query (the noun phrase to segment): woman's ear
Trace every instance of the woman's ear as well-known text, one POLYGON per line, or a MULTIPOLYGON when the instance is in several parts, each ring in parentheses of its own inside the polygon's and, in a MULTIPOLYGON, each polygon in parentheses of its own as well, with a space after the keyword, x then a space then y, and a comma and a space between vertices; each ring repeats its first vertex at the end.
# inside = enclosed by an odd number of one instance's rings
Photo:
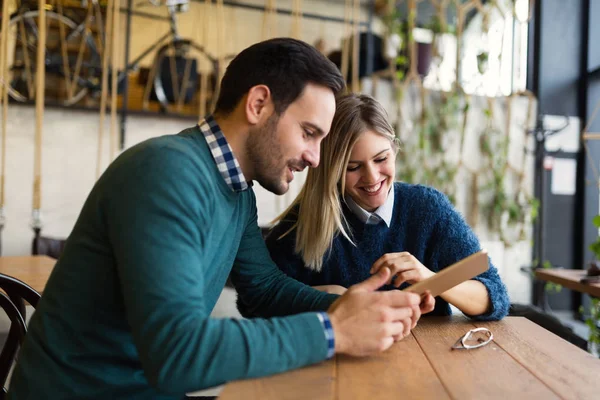
POLYGON ((245 114, 247 119, 250 124, 255 125, 261 122, 261 120, 266 120, 271 115, 274 110, 270 89, 265 85, 257 85, 250 88, 246 97, 245 108, 245 114))

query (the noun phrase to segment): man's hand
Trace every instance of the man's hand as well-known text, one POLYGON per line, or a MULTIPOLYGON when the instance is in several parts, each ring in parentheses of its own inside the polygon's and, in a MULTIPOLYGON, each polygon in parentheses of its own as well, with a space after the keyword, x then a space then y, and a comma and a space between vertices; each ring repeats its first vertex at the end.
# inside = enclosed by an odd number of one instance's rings
POLYGON ((315 289, 326 293, 342 295, 348 290, 344 287, 339 285, 321 285, 319 286, 313 286, 311 287, 315 289))
POLYGON ((408 252, 402 252, 398 253, 388 253, 384 255, 375 262, 370 271, 372 275, 384 267, 390 268, 391 275, 386 284, 390 284, 394 275, 396 278, 393 283, 395 287, 399 287, 402 283, 406 282, 412 284, 428 278, 436 274, 424 266, 421 262, 408 252))
POLYGON ((385 284, 390 279, 390 270, 384 267, 376 274, 370 278, 349 288, 347 292, 332 304, 328 311, 334 332, 336 353, 343 353, 358 356, 365 356, 387 350, 395 341, 407 336, 416 320, 412 321, 416 311, 420 317, 419 306, 421 297, 411 292, 395 291, 376 292, 376 290, 385 284))

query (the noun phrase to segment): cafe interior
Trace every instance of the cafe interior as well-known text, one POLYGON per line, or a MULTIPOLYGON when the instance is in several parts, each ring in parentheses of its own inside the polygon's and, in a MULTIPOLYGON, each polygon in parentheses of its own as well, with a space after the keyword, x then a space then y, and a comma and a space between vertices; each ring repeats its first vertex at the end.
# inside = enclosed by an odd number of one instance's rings
MULTIPOLYGON (((3 0, 0 51, 1 100, 0 181, 0 319, 0 377, 4 395, 10 397, 12 372, 28 342, 28 323, 44 300, 44 291, 92 188, 120 155, 149 139, 175 134, 201 123, 215 108, 222 79, 230 62, 245 48, 269 39, 287 36, 308 43, 336 66, 345 80, 347 92, 371 96, 385 109, 399 146, 394 162, 396 182, 431 187, 443 194, 478 239, 500 279, 510 302, 504 317, 496 321, 478 320, 450 304, 452 316, 422 316, 408 335, 383 352, 365 358, 339 354, 322 361, 283 372, 243 376, 209 388, 199 383, 187 396, 227 399, 454 399, 521 398, 600 399, 600 47, 592 45, 600 35, 600 26, 591 23, 600 13, 599 0, 3 0)), ((265 237, 303 189, 309 169, 296 173, 285 194, 274 194, 255 181, 257 223, 265 237)), ((235 279, 228 279, 210 313, 211 319, 244 321, 248 317, 240 310, 235 279)), ((444 290, 474 277, 446 274, 439 279, 444 290)), ((46 398, 87 398, 57 393, 46 398)))

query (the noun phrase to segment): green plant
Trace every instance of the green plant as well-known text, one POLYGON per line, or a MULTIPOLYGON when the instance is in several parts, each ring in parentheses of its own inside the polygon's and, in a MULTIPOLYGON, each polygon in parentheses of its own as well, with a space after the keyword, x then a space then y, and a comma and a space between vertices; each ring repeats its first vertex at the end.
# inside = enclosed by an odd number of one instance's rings
MULTIPOLYGON (((544 286, 545 291, 550 293, 554 292, 555 293, 559 293, 562 289, 562 285, 551 282, 546 282, 545 287, 544 286)), ((550 269, 553 268, 552 264, 547 260, 545 260, 542 264, 542 268, 546 269, 550 269)))
MULTIPOLYGON (((598 236, 595 241, 591 244, 589 246, 590 252, 591 250, 597 260, 600 260, 600 236, 598 236)), ((592 221, 595 227, 600 229, 600 215, 596 215, 593 219, 592 221)))
MULTIPOLYGON (((600 320, 600 299, 596 298, 591 298, 590 314, 585 320, 586 325, 589 327, 588 346, 588 350, 597 357, 599 356, 598 351, 600 347, 600 329, 598 325, 598 321, 600 320)), ((582 305, 579 310, 580 314, 584 315, 584 309, 582 305)))
POLYGON ((484 74, 487 70, 488 64, 488 52, 482 52, 477 55, 477 60, 478 70, 480 74, 484 74))
POLYGON ((446 21, 441 21, 438 14, 434 14, 429 22, 424 27, 425 29, 429 29, 435 34, 456 34, 456 27, 454 24, 450 24, 446 21))
POLYGON ((509 236, 508 232, 513 230, 518 240, 524 240, 526 236, 526 227, 528 223, 533 222, 538 215, 539 201, 522 190, 515 190, 511 193, 507 189, 506 181, 510 178, 516 178, 520 188, 523 182, 523 176, 510 167, 508 160, 509 141, 507 133, 501 131, 494 125, 492 109, 488 108, 483 111, 485 118, 485 123, 479 137, 479 149, 481 153, 483 162, 488 167, 481 171, 480 189, 490 200, 481 208, 488 227, 492 232, 498 232, 500 240, 507 246, 511 245, 513 241, 509 236))
POLYGON ((426 184, 434 187, 446 194, 451 202, 455 203, 456 197, 456 176, 459 170, 456 164, 445 159, 444 154, 449 143, 460 127, 459 120, 462 112, 465 108, 462 104, 463 96, 453 92, 448 93, 430 92, 423 109, 414 124, 417 130, 415 140, 409 142, 398 161, 397 179, 407 182, 426 184))

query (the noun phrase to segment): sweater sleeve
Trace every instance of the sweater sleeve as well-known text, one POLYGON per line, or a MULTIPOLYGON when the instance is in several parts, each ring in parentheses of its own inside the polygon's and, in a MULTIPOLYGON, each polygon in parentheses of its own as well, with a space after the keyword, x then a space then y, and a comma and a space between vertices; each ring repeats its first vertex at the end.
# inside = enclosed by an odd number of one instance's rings
MULTIPOLYGON (((202 177, 203 169, 189 156, 178 150, 160 148, 135 165, 128 165, 120 181, 111 184, 111 191, 107 193, 101 210, 117 267, 126 316, 144 373, 150 384, 162 392, 176 395, 222 384, 227 381, 269 375, 319 362, 326 358, 328 346, 322 325, 316 313, 305 313, 282 318, 246 320, 212 319, 204 297, 204 272, 211 267, 204 252, 209 240, 213 203, 212 190, 202 177)), ((265 303, 285 297, 289 292, 282 289, 295 285, 275 275, 275 267, 268 260, 257 226, 250 226, 246 234, 239 258, 243 267, 242 281, 246 286, 259 285, 260 289, 249 291, 248 301, 258 303, 266 310, 282 312, 291 302, 285 299, 282 305, 270 307, 265 303), (266 292, 273 289, 278 295, 270 296, 266 292), (266 268, 263 273, 255 273, 259 268, 266 268), (250 261, 253 255, 258 255, 254 262, 250 261)))
POLYGON ((289 276, 277 267, 270 256, 257 223, 256 204, 252 204, 254 212, 246 227, 231 275, 233 284, 238 292, 238 310, 245 316, 272 317, 311 311, 325 311, 339 296, 321 292, 310 287, 289 276))
MULTIPOLYGON (((438 216, 433 232, 431 243, 434 248, 432 255, 432 260, 437 263, 438 269, 443 269, 480 250, 481 246, 477 237, 461 215, 441 192, 431 190, 432 200, 431 204, 436 210, 433 214, 438 216)), ((489 269, 482 274, 478 275, 474 279, 481 282, 487 289, 491 305, 489 311, 484 314, 470 317, 479 320, 500 320, 508 314, 510 303, 507 290, 498 273, 497 269, 489 259, 489 269)))

